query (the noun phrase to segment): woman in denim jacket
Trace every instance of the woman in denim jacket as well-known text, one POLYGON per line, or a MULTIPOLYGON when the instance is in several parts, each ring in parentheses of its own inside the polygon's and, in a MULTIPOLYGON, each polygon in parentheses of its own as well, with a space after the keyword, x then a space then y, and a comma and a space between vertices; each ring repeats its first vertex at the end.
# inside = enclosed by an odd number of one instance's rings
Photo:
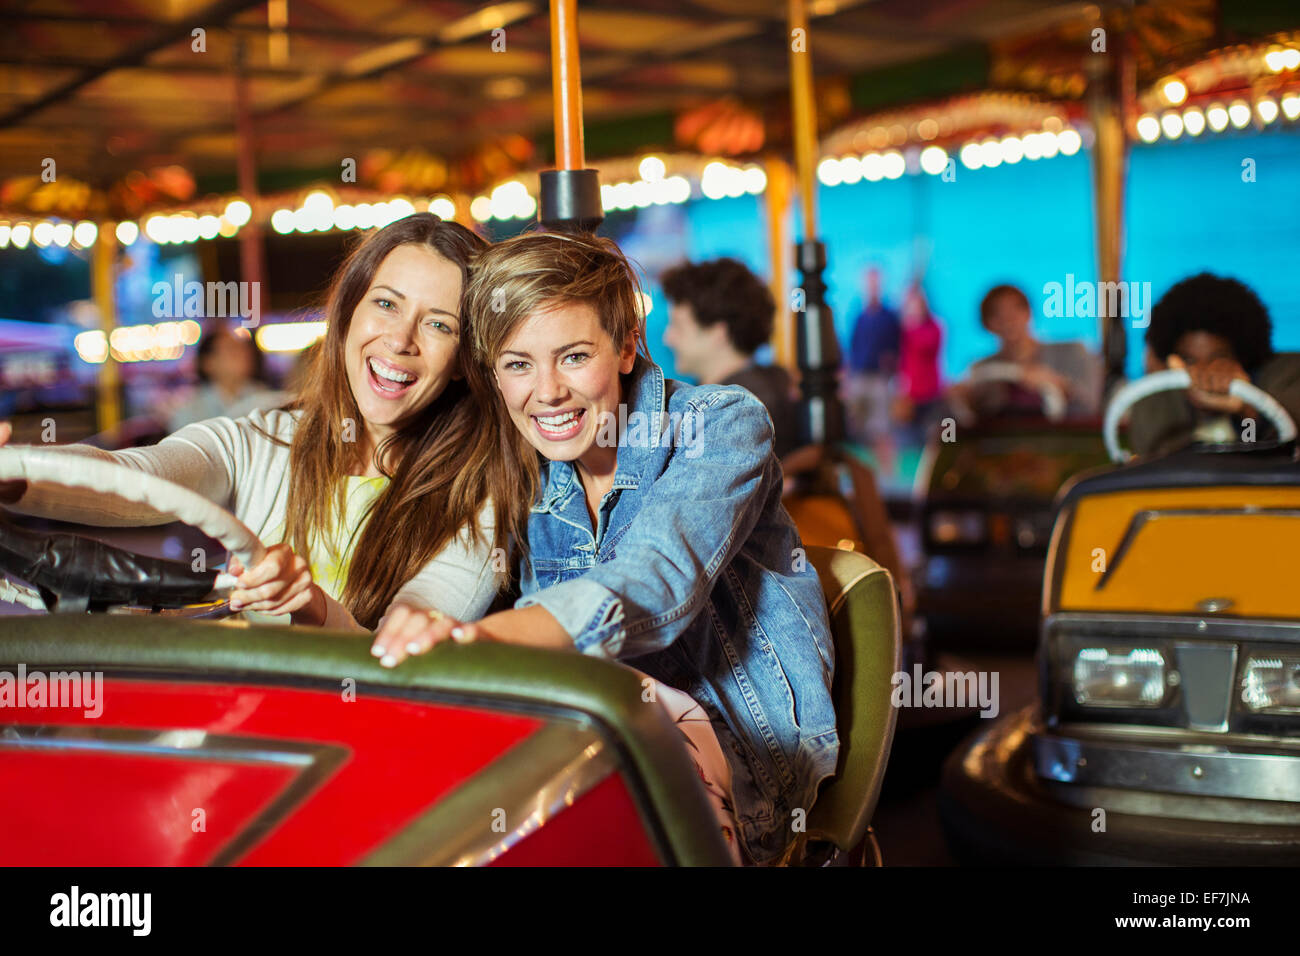
POLYGON ((531 503, 521 579, 522 597, 513 608, 470 624, 412 609, 391 611, 376 637, 375 654, 397 662, 444 640, 487 639, 572 650, 618 660, 652 677, 674 701, 699 706, 722 752, 741 848, 749 860, 762 863, 779 858, 815 799, 819 783, 836 769, 838 742, 831 692, 833 650, 822 589, 781 500, 782 474, 772 450, 773 429, 762 403, 738 386, 690 386, 667 379, 646 354, 636 278, 616 245, 602 238, 528 233, 494 246, 477 258, 464 304, 473 321, 477 373, 492 377, 501 398, 496 413, 513 421, 522 440, 503 450, 516 466, 523 501, 531 503))

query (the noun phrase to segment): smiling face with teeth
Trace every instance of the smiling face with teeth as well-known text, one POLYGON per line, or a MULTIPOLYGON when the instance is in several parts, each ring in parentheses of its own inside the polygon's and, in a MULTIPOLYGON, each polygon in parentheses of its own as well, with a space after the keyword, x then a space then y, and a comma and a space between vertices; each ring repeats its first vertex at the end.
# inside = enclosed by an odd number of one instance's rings
POLYGON ((366 438, 372 448, 434 401, 452 379, 459 378, 460 300, 462 279, 461 268, 427 246, 410 243, 395 247, 384 259, 350 318, 344 346, 344 357, 351 390, 365 425, 366 438))
POLYGON ((636 338, 631 336, 621 349, 615 346, 592 305, 578 301, 551 305, 528 316, 506 341, 493 369, 500 392, 514 424, 533 446, 551 460, 576 461, 591 474, 611 474, 617 463, 617 447, 600 447, 595 441, 605 414, 616 415, 621 398, 620 374, 631 372, 636 358, 636 338))

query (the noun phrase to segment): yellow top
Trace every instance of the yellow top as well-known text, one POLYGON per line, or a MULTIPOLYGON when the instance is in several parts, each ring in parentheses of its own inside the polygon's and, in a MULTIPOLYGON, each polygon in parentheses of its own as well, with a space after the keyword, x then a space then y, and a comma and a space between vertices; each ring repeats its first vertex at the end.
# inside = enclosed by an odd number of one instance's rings
MULTIPOLYGON (((336 527, 333 536, 324 540, 313 540, 309 556, 309 561, 313 582, 335 601, 340 601, 350 568, 354 547, 369 517, 367 510, 389 483, 388 477, 347 476, 346 505, 343 519, 336 527)), ((266 614, 259 612, 244 612, 245 619, 262 622, 275 622, 287 620, 287 616, 266 614)), ((285 526, 282 521, 274 532, 266 537, 266 541, 284 541, 285 526)))
POLYGON ((316 540, 312 542, 309 558, 313 580, 335 600, 340 600, 350 568, 355 543, 360 537, 371 505, 388 485, 389 478, 381 476, 375 477, 347 476, 346 506, 343 519, 336 528, 333 537, 324 541, 316 540))

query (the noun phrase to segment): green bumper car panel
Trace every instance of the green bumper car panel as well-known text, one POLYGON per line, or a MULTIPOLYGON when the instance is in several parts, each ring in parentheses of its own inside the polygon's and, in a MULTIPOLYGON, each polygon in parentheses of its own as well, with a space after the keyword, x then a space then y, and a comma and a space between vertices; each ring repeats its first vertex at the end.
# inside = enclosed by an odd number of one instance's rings
POLYGON ((809 839, 828 841, 846 853, 864 840, 878 799, 894 735, 898 711, 891 705, 892 677, 901 667, 900 615, 893 580, 888 571, 861 553, 828 548, 808 547, 808 557, 818 572, 828 604, 836 655, 833 690, 840 744, 839 764, 836 775, 824 782, 809 818, 809 839))

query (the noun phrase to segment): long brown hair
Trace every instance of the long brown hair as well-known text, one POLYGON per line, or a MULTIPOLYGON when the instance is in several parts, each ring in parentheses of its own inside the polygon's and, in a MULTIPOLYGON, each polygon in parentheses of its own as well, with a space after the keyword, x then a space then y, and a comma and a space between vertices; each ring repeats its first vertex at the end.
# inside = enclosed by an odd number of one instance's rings
MULTIPOLYGON (((465 528, 476 544, 484 544, 478 513, 490 501, 495 511, 494 547, 507 549, 523 518, 500 458, 495 416, 483 414, 494 396, 484 392, 481 378, 471 376, 449 384, 429 405, 373 449, 375 464, 391 481, 370 508, 353 555, 340 599, 359 623, 372 630, 399 589, 465 528)), ((291 473, 285 539, 298 554, 309 555, 312 541, 331 541, 346 512, 347 475, 368 466, 354 431, 365 427, 347 378, 345 343, 354 312, 384 259, 397 247, 412 243, 432 250, 461 268, 463 291, 468 282, 468 262, 488 244, 465 227, 424 212, 400 219, 377 231, 355 248, 337 273, 328 294, 326 336, 310 367, 297 406, 302 414, 291 444, 291 473)), ((461 327, 462 365, 466 364, 472 317, 462 308, 461 327)))

